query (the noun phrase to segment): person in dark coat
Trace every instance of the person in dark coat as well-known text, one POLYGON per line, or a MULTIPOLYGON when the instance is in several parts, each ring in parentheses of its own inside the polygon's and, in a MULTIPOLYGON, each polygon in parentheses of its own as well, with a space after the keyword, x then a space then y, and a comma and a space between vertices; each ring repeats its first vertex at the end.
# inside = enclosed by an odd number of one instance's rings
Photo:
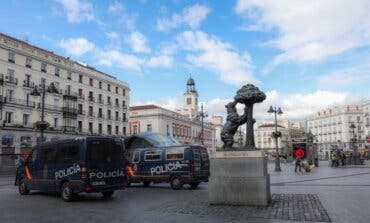
POLYGON ((299 168, 299 172, 301 172, 302 164, 302 159, 299 157, 297 157, 295 161, 295 172, 297 172, 297 168, 299 168))

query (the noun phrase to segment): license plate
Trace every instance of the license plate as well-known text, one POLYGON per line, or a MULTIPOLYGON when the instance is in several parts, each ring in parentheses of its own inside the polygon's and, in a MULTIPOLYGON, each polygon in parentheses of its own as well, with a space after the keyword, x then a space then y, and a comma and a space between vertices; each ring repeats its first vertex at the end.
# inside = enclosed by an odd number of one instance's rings
POLYGON ((105 182, 103 181, 99 181, 97 182, 92 182, 93 187, 94 186, 105 185, 105 182))

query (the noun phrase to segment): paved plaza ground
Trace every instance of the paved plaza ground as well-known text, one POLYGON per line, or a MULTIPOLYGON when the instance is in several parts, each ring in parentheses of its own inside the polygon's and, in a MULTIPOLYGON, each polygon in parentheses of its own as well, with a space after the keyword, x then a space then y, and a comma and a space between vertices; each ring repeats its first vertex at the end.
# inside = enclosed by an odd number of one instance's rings
POLYGON ((125 190, 116 192, 113 199, 105 200, 99 195, 90 194, 82 195, 75 201, 70 203, 63 202, 56 194, 46 194, 35 192, 28 196, 20 196, 13 184, 14 176, 0 176, 0 223, 17 222, 116 222, 190 222, 194 223, 199 222, 296 222, 307 221, 328 222, 370 222, 370 167, 352 168, 330 168, 328 162, 320 162, 320 166, 309 172, 294 173, 294 166, 290 164, 282 164, 282 172, 277 173, 273 171, 273 164, 269 164, 269 170, 271 177, 271 188, 273 196, 273 204, 268 208, 209 206, 207 202, 207 184, 202 184, 198 190, 191 190, 186 187, 182 190, 176 191, 170 189, 168 184, 158 184, 145 188, 139 184, 125 190))

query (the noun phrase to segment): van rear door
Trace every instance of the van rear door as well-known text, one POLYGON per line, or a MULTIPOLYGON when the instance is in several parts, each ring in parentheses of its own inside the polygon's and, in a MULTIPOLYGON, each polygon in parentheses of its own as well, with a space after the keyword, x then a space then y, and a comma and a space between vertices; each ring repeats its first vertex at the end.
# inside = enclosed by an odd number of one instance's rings
POLYGON ((116 185, 123 184, 125 175, 124 166, 125 168, 124 157, 124 146, 122 141, 108 138, 107 139, 91 139, 87 141, 87 160, 86 158, 87 165, 87 169, 88 179, 93 187, 103 187, 116 185))

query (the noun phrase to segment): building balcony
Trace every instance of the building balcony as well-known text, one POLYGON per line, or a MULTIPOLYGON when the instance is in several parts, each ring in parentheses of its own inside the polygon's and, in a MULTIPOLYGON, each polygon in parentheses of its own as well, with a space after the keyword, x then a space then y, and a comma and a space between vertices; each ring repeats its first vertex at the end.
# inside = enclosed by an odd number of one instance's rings
POLYGON ((79 114, 78 113, 78 109, 74 108, 66 107, 62 107, 62 111, 65 113, 79 114))
POLYGON ((15 121, 7 122, 4 119, 3 126, 4 127, 12 128, 29 129, 34 129, 34 125, 32 123, 16 122, 15 121))
POLYGON ((122 122, 127 122, 128 121, 127 118, 122 118, 122 122))
MULTIPOLYGON (((62 110, 62 108, 61 107, 56 105, 44 104, 44 109, 47 110, 53 111, 57 111, 61 112, 62 110)), ((38 109, 42 109, 42 107, 41 103, 38 103, 37 108, 38 109)))
POLYGON ((98 102, 100 104, 104 104, 104 100, 102 99, 98 99, 97 103, 98 102))
POLYGON ((89 111, 88 113, 88 117, 96 117, 96 114, 93 112, 89 111))
POLYGON ((121 119, 119 117, 115 117, 115 121, 119 121, 121 119))
POLYGON ((19 99, 11 98, 4 97, 3 99, 3 103, 5 104, 12 105, 23 106, 21 107, 35 108, 35 102, 32 102, 28 100, 19 99))
POLYGON ((85 95, 83 94, 77 94, 77 99, 80 100, 85 100, 85 95))
POLYGON ((127 109, 127 106, 126 105, 122 105, 123 110, 124 109, 127 109))
POLYGON ((86 114, 84 110, 82 110, 78 109, 77 114, 78 115, 83 115, 84 116, 86 114))
POLYGON ((88 99, 89 102, 95 102, 95 97, 93 97, 89 96, 88 99))
POLYGON ((76 129, 78 129, 74 126, 62 126, 62 130, 66 132, 76 132, 76 129))
POLYGON ((34 88, 35 85, 34 82, 29 82, 31 81, 24 80, 23 83, 23 87, 32 88, 34 88))
POLYGON ((1 81, 12 85, 17 85, 18 83, 18 78, 11 77, 9 76, 5 76, 5 80, 4 78, 3 81, 1 81))
POLYGON ((97 118, 101 119, 105 119, 105 115, 103 114, 99 114, 99 112, 97 118))
POLYGON ((113 120, 113 117, 111 116, 107 116, 107 120, 113 120))
POLYGON ((107 105, 110 106, 112 106, 112 102, 111 101, 107 101, 107 105))
POLYGON ((78 93, 69 91, 68 90, 64 90, 64 92, 63 96, 64 96, 77 99, 78 97, 78 93))

